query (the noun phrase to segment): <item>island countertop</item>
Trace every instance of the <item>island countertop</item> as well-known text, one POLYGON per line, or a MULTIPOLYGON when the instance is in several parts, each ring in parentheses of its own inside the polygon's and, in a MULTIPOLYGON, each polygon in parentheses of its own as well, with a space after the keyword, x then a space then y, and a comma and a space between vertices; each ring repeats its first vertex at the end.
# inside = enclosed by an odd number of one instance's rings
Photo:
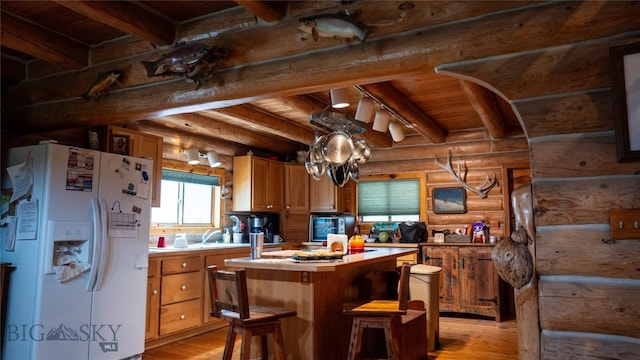
POLYGON ((360 298, 359 283, 368 274, 378 274, 396 270, 398 257, 413 254, 419 251, 418 247, 410 248, 377 248, 357 254, 345 255, 341 261, 310 262, 312 261, 294 262, 291 257, 294 251, 263 252, 261 259, 239 258, 225 259, 225 267, 245 268, 250 304, 257 305, 282 307, 297 311, 296 316, 282 319, 282 326, 286 359, 324 360, 329 359, 345 359, 347 355, 351 329, 351 318, 343 314, 342 308, 345 303, 356 301, 360 298))
POLYGON ((255 269, 291 271, 326 272, 338 271, 341 268, 345 268, 357 263, 360 265, 392 259, 405 255, 413 254, 418 252, 418 248, 378 248, 374 249, 367 249, 364 253, 348 254, 341 259, 335 260, 308 260, 298 261, 293 259, 292 256, 295 250, 263 252, 262 258, 258 259, 243 258, 225 259, 225 265, 231 267, 255 269))

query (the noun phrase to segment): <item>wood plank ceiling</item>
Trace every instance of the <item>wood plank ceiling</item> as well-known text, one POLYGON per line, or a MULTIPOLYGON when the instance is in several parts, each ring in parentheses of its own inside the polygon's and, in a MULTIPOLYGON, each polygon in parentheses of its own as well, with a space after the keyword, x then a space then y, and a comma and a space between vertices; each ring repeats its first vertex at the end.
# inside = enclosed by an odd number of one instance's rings
MULTIPOLYGON (((342 2, 219 1, 144 1, 131 2, 91 1, 1 1, 1 34, 3 135, 14 134, 42 137, 71 132, 91 125, 112 124, 123 125, 163 136, 165 144, 165 158, 183 160, 180 149, 196 146, 203 152, 214 149, 224 156, 228 167, 230 157, 252 151, 259 154, 294 157, 297 150, 306 150, 317 132, 309 122, 309 114, 326 110, 330 101, 329 88, 313 86, 275 97, 254 97, 153 112, 129 112, 124 116, 98 116, 91 113, 105 110, 101 98, 70 111, 64 110, 56 119, 25 120, 16 115, 22 107, 77 96, 86 90, 98 72, 92 65, 98 57, 107 64, 122 56, 113 46, 108 53, 104 44, 126 40, 129 47, 140 47, 130 53, 154 52, 147 59, 154 59, 169 51, 178 34, 204 32, 200 29, 185 30, 199 19, 221 15, 227 21, 209 32, 231 32, 252 22, 268 24, 263 36, 281 36, 286 31, 309 43, 313 41, 300 30, 278 26, 279 22, 348 8, 358 10, 357 2, 347 6, 342 2), (46 82, 47 76, 69 73, 59 80, 46 82)), ((442 144, 453 133, 469 130, 485 131, 493 140, 522 135, 521 127, 507 102, 481 86, 441 75, 428 69, 407 75, 394 76, 375 82, 348 87, 351 104, 346 111, 353 117, 363 90, 398 115, 406 126, 407 142, 417 144, 442 144)), ((393 35, 419 25, 407 24, 400 26, 381 16, 391 8, 402 17, 407 13, 399 10, 403 6, 422 6, 422 3, 380 2, 369 7, 379 9, 363 23, 374 23, 370 37, 393 35)), ((250 45, 259 40, 229 36, 224 47, 229 49, 230 57, 222 60, 220 68, 238 66, 244 62, 260 61, 261 54, 252 54, 250 45)), ((389 133, 372 131, 368 129, 363 136, 374 149, 395 147, 389 133)), ((131 71, 124 86, 155 86, 168 78, 149 78, 131 71)), ((340 46, 352 51, 359 51, 357 44, 347 43, 340 39, 322 38, 313 46, 340 46)), ((494 9, 508 4, 491 4, 494 9)), ((297 44, 289 44, 291 54, 297 44)), ((446 9, 446 3, 435 5, 446 9)), ((323 71, 319 68, 304 71, 323 71)))

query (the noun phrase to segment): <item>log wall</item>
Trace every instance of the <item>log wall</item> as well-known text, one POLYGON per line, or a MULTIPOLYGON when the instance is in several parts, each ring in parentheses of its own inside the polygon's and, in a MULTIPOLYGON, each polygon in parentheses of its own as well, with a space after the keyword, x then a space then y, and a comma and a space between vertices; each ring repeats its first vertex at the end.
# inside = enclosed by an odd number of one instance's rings
MULTIPOLYGON (((526 53, 517 53, 497 61, 489 59, 471 64, 460 63, 441 66, 440 72, 476 81, 494 89, 511 102, 519 115, 529 142, 534 200, 536 232, 535 240, 537 281, 530 285, 538 288, 536 312, 529 311, 524 320, 519 322, 520 357, 525 359, 604 358, 635 359, 640 351, 640 239, 610 242, 609 209, 640 208, 640 162, 617 163, 616 156, 611 84, 609 70, 609 47, 640 41, 637 32, 574 44, 569 47, 542 49, 526 53), (498 65, 508 63, 517 71, 498 73, 498 65), (550 74, 556 74, 562 81, 550 78, 550 74), (539 332, 539 336, 530 336, 532 332, 539 332), (539 329, 529 325, 539 323, 539 329)), ((518 312, 525 305, 518 302, 518 312)))

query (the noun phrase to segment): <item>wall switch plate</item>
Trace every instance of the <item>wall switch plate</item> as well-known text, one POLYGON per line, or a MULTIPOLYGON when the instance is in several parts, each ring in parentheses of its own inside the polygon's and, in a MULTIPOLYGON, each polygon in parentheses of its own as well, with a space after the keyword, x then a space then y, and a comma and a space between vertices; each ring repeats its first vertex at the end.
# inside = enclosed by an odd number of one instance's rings
POLYGON ((636 239, 640 239, 640 209, 610 209, 610 227, 611 237, 613 240, 636 239))

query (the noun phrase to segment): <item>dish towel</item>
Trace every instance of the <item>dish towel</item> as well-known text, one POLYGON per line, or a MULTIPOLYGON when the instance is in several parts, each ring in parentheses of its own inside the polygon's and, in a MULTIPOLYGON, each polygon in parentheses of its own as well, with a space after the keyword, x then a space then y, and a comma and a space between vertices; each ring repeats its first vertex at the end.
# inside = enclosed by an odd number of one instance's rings
POLYGON ((57 280, 61 283, 63 283, 73 279, 79 276, 90 269, 91 265, 85 262, 78 260, 77 256, 65 254, 57 258, 56 263, 53 267, 57 277, 57 280))

